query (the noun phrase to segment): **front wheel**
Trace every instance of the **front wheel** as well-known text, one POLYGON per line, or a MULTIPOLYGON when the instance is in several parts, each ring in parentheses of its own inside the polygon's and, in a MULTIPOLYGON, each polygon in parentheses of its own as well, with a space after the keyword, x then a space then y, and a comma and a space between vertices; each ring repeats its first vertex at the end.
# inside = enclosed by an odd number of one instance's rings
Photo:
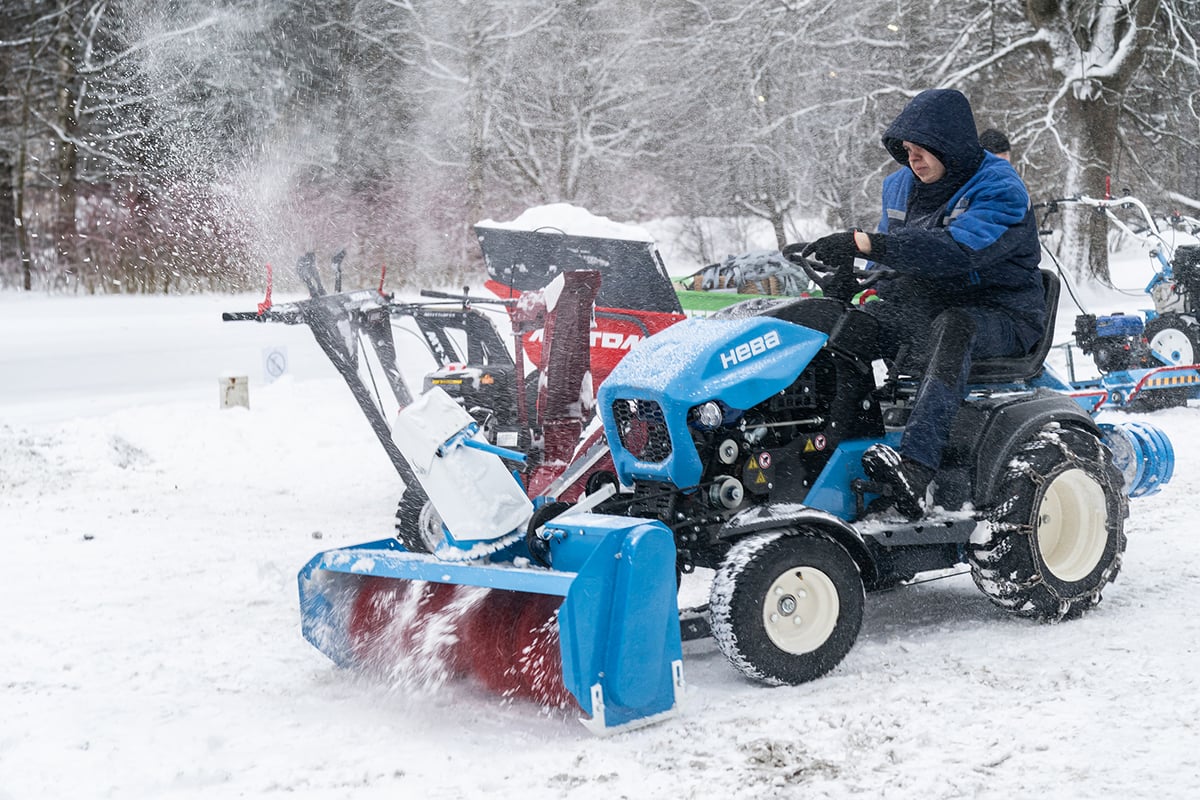
POLYGON ((1126 545, 1124 522, 1128 510, 1121 476, 1114 465, 1111 452, 1092 432, 1052 424, 1044 428, 1017 452, 1002 479, 995 504, 973 538, 968 553, 975 584, 996 604, 1015 614, 1048 620, 1077 616, 1100 602, 1102 590, 1117 577, 1126 545))
POLYGON ((816 679, 833 669, 846 655, 857 638, 863 616, 864 588, 857 564, 843 547, 826 537, 805 532, 775 531, 745 537, 733 546, 717 571, 709 600, 713 636, 729 661, 746 676, 771 684, 798 684, 816 679))
POLYGON ((442 519, 424 492, 418 488, 411 488, 406 490, 401 499, 396 515, 396 536, 408 551, 419 553, 433 553, 444 540, 444 529, 442 519))

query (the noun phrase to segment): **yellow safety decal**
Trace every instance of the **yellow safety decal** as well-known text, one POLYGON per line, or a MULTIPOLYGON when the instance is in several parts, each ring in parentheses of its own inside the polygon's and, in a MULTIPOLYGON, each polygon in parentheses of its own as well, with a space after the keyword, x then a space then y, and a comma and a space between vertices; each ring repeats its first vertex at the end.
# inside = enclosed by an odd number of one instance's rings
POLYGON ((1193 375, 1187 376, 1173 376, 1157 378, 1151 378, 1146 381, 1145 386, 1150 387, 1171 386, 1188 385, 1200 382, 1200 379, 1193 375))

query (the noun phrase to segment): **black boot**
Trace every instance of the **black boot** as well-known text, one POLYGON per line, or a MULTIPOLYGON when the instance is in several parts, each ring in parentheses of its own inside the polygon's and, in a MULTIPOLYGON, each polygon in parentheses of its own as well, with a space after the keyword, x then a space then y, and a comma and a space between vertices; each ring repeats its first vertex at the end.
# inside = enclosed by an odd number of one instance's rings
POLYGON ((897 451, 885 444, 874 444, 865 451, 861 461, 865 473, 872 481, 886 485, 891 489, 890 497, 886 497, 898 512, 910 520, 916 520, 923 515, 926 490, 934 475, 934 470, 918 462, 901 457, 897 451))

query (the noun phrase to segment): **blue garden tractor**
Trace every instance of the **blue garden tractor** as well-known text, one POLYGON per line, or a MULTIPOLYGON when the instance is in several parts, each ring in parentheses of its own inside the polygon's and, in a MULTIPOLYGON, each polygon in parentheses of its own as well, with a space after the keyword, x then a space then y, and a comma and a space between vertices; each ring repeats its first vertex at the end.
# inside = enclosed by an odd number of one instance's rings
MULTIPOLYGON (((1070 395, 1038 385, 1053 331, 1024 357, 975 363, 971 393, 954 420, 950 446, 929 491, 927 516, 912 522, 880 510, 888 490, 863 474, 860 456, 875 442, 899 443, 917 384, 897 368, 880 381, 877 322, 850 299, 875 278, 846 264, 833 271, 789 251, 822 288, 822 298, 785 301, 753 315, 687 319, 650 337, 631 350, 600 386, 595 402, 612 457, 612 471, 592 471, 577 502, 565 502, 550 492, 530 498, 512 475, 521 454, 496 447, 466 412, 435 387, 402 410, 390 434, 402 460, 439 515, 442 541, 416 553, 393 537, 316 554, 299 575, 305 637, 338 664, 392 668, 394 660, 444 654, 445 669, 549 705, 577 705, 597 732, 644 723, 675 711, 683 686, 682 640, 711 634, 736 670, 767 684, 795 684, 816 679, 841 663, 859 634, 866 592, 889 589, 948 568, 969 568, 986 597, 1014 614, 1052 621, 1076 616, 1095 606, 1122 566, 1129 497, 1153 493, 1169 480, 1174 465, 1170 443, 1153 425, 1101 425, 1070 395), (683 575, 699 568, 714 570, 707 606, 681 615, 675 594, 683 575)), ((1047 271, 1043 280, 1049 307, 1057 301, 1058 279, 1047 271)))
MULTIPOLYGON (((753 317, 686 321, 648 340, 616 368, 597 396, 621 491, 599 510, 659 520, 674 532, 680 574, 701 567, 715 570, 706 619, 720 647, 736 668, 764 682, 792 684, 817 678, 839 663, 855 641, 862 620, 864 592, 892 588, 921 574, 967 564, 985 596, 1014 614, 1050 621, 1074 617, 1095 606, 1122 566, 1128 496, 1154 492, 1170 478, 1174 458, 1168 440, 1151 425, 1099 425, 1070 395, 1037 386, 1053 330, 1025 357, 976 362, 972 367, 970 395, 955 418, 951 441, 930 490, 928 515, 914 522, 872 511, 888 489, 867 479, 860 464, 863 452, 877 441, 897 445, 915 394, 916 381, 894 371, 880 386, 872 366, 878 357, 876 319, 850 303, 850 296, 879 273, 853 273, 849 264, 835 271, 805 261, 789 249, 823 288, 825 297, 783 303, 753 317)), ((1058 279, 1043 272, 1048 308, 1056 307, 1058 279)))

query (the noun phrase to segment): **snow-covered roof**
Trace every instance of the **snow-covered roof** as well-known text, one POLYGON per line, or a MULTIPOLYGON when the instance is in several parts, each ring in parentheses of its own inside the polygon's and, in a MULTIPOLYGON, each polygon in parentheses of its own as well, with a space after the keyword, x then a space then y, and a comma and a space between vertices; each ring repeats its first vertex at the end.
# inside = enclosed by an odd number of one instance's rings
POLYGON ((654 238, 643 228, 637 225, 616 222, 608 218, 593 214, 584 208, 567 203, 555 203, 530 208, 520 214, 515 220, 500 222, 489 219, 478 222, 477 227, 534 231, 543 228, 555 229, 569 235, 637 241, 653 242, 654 238))

